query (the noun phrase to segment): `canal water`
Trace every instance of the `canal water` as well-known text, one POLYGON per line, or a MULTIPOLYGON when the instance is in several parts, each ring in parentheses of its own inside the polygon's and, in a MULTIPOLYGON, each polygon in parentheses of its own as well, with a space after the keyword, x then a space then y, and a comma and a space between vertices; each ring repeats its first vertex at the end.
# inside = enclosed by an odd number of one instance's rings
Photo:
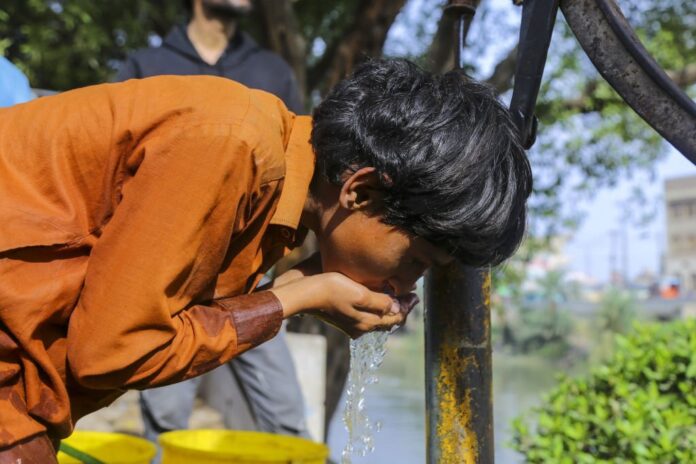
MULTIPOLYGON (((354 456, 352 464, 425 464, 425 430, 423 330, 414 329, 411 333, 403 335, 392 335, 387 343, 387 353, 382 367, 378 373, 379 383, 368 386, 366 394, 367 412, 373 420, 382 422, 382 429, 374 437, 375 452, 364 457, 354 456)), ((494 353, 494 418, 496 463, 501 464, 523 463, 521 456, 508 447, 511 436, 510 421, 540 402, 543 394, 555 385, 559 371, 551 361, 538 357, 494 353)), ((343 412, 339 409, 332 420, 328 440, 333 461, 339 462, 348 436, 341 420, 343 412)))

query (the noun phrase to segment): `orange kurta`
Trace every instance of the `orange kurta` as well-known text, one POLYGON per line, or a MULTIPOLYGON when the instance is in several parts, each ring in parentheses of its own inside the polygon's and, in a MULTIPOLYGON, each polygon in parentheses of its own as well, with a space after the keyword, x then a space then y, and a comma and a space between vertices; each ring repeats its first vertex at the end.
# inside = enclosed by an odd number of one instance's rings
POLYGON ((309 118, 292 114, 276 97, 221 78, 167 76, 90 87, 0 110, 0 448, 46 430, 52 438, 67 436, 78 418, 109 403, 128 388, 146 388, 175 382, 199 375, 275 335, 282 320, 282 308, 271 292, 250 293, 262 274, 293 245, 313 168, 309 118))

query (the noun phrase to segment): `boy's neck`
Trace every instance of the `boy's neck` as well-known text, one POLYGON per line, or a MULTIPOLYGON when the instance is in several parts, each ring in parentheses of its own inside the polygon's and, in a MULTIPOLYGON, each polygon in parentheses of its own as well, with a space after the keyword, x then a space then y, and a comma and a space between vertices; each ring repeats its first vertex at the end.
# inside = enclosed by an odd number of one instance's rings
POLYGON ((194 14, 187 27, 187 34, 191 42, 201 58, 207 63, 211 65, 216 64, 227 48, 231 39, 235 34, 237 27, 237 23, 232 20, 226 20, 213 16, 206 12, 201 4, 196 2, 194 14))
POLYGON ((304 205, 300 221, 300 224, 304 227, 310 230, 316 234, 319 232, 321 221, 322 208, 319 202, 314 197, 311 192, 309 192, 304 205))

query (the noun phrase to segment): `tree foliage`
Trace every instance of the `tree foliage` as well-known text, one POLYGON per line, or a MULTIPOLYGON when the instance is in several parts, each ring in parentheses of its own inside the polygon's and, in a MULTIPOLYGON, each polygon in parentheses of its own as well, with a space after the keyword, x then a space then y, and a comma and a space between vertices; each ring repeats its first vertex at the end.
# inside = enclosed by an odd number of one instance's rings
MULTIPOLYGON (((666 153, 667 147, 656 132, 634 114, 596 71, 577 43, 563 17, 559 13, 536 112, 540 120, 538 143, 529 152, 535 175, 535 191, 531 203, 533 233, 550 235, 574 228, 582 217, 577 205, 603 187, 612 186, 621 178, 642 171, 651 171, 655 161, 666 153), (565 206, 560 203, 561 197, 566 200, 565 206)), ((648 1, 642 0, 618 0, 629 20, 652 54, 678 84, 694 94, 696 85, 696 3, 673 0, 648 1)), ((505 97, 509 97, 516 58, 516 35, 519 22, 519 10, 511 15, 509 3, 482 0, 468 38, 467 62, 474 64, 469 68, 472 74, 493 84, 505 97)))
POLYGON ((118 61, 124 59, 128 51, 147 45, 149 39, 163 36, 171 25, 178 20, 183 20, 184 13, 179 2, 124 0, 116 4, 83 0, 12 0, 3 2, 0 6, 0 51, 26 73, 34 87, 55 90, 63 90, 108 81, 118 61))
POLYGON ((564 379, 545 399, 542 406, 536 409, 534 417, 537 426, 529 426, 529 419, 518 418, 514 422, 514 446, 531 463, 676 463, 696 462, 696 319, 671 323, 639 326, 631 336, 618 338, 615 353, 609 361, 592 371, 587 379, 564 379))

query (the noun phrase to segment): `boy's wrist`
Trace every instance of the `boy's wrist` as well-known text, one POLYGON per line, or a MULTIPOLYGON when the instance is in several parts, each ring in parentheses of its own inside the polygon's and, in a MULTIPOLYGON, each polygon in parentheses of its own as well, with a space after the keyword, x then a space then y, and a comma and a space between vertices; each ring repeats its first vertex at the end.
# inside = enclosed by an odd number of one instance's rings
POLYGON ((281 303, 284 318, 288 318, 309 310, 316 306, 312 303, 316 296, 316 289, 313 284, 311 277, 301 277, 291 280, 287 283, 275 286, 271 290, 281 303))
POLYGON ((283 319, 286 319, 300 313, 305 309, 302 303, 302 289, 291 283, 286 283, 288 284, 275 286, 270 290, 278 299, 283 309, 283 319))
POLYGON ((300 270, 294 269, 290 269, 277 277, 273 281, 271 288, 274 288, 282 286, 299 279, 305 276, 300 270))

